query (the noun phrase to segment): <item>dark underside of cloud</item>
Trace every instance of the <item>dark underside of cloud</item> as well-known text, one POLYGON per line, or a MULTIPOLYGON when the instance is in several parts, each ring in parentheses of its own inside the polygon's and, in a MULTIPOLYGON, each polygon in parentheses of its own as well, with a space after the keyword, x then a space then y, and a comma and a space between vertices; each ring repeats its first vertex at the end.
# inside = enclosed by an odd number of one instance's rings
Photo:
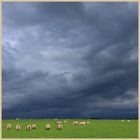
POLYGON ((49 2, 43 3, 27 3, 19 2, 9 3, 3 2, 2 9, 2 25, 3 29, 2 34, 2 91, 2 101, 3 118, 14 118, 18 117, 23 118, 57 118, 61 117, 66 118, 138 118, 138 53, 138 10, 137 3, 114 3, 107 2, 103 3, 82 3, 78 2, 72 3, 53 3, 49 2))

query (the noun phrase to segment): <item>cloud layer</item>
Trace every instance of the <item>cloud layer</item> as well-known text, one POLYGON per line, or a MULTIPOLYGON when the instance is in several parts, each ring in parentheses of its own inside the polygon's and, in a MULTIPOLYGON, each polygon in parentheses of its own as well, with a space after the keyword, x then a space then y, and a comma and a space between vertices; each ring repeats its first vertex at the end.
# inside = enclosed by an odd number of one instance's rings
POLYGON ((3 2, 2 9, 2 25, 3 29, 2 34, 2 61, 3 65, 2 72, 3 80, 2 84, 3 114, 3 118, 13 118, 17 117, 26 118, 70 117, 83 117, 116 118, 137 117, 138 111, 138 53, 138 7, 137 3, 111 3, 107 2, 103 3, 82 3, 76 2, 72 3, 53 3, 49 2, 43 3, 31 3, 15 2, 13 3, 3 2))

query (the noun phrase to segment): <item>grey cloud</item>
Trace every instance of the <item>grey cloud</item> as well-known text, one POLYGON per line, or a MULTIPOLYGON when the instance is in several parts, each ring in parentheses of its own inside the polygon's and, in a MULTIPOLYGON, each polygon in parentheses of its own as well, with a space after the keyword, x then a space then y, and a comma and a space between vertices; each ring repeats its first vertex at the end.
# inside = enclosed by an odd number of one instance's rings
POLYGON ((137 53, 138 45, 138 12, 137 3, 80 3, 53 3, 49 2, 45 3, 22 3, 15 2, 13 3, 3 2, 3 25, 2 48, 3 54, 2 58, 3 64, 3 70, 2 74, 3 78, 2 88, 3 92, 3 117, 7 118, 7 115, 12 118, 17 116, 24 117, 40 117, 45 118, 46 116, 51 117, 99 117, 114 118, 137 117, 138 105, 137 100, 138 78, 138 57, 137 53))

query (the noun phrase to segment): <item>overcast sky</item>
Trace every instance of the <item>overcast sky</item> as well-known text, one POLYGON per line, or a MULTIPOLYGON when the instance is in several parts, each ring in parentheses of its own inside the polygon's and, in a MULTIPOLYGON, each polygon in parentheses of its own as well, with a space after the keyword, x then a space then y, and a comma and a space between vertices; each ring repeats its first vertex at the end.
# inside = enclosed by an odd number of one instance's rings
POLYGON ((18 117, 25 118, 57 118, 61 117, 86 118, 120 118, 137 117, 138 111, 138 34, 138 7, 137 3, 111 3, 107 2, 103 3, 79 3, 52 3, 48 2, 44 3, 37 2, 31 3, 15 2, 10 3, 3 2, 2 9, 2 65, 3 63, 2 72, 2 100, 3 118, 14 118, 18 117))

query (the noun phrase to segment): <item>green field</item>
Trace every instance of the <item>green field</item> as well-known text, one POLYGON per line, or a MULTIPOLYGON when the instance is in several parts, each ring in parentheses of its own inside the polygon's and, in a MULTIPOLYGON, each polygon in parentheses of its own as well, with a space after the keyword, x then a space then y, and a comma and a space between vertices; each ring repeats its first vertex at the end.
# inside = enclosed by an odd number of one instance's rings
MULTIPOLYGON (((39 120, 33 119, 27 119, 29 120, 24 119, 22 120, 2 120, 2 137, 5 138, 138 138, 138 120, 132 120, 129 122, 126 121, 122 122, 120 121, 122 120, 99 120, 89 119, 90 123, 82 126, 78 125, 73 125, 72 122, 76 120, 76 119, 70 119, 68 122, 64 123, 63 124, 64 128, 61 130, 57 130, 56 127, 55 120, 53 119, 37 119, 39 120), (37 128, 31 131, 27 131, 26 128, 26 127, 28 124, 32 124, 35 123, 37 127, 37 128), (45 130, 45 126, 47 123, 51 124, 52 128, 49 130, 45 130), (21 130, 19 131, 18 132, 15 128, 16 123, 21 125, 21 130), (12 124, 12 128, 9 130, 6 129, 6 125, 7 123, 11 123, 12 124)), ((87 119, 82 119, 84 120, 77 119, 79 121, 87 121, 87 119)), ((61 119, 62 123, 64 119, 61 119)))

